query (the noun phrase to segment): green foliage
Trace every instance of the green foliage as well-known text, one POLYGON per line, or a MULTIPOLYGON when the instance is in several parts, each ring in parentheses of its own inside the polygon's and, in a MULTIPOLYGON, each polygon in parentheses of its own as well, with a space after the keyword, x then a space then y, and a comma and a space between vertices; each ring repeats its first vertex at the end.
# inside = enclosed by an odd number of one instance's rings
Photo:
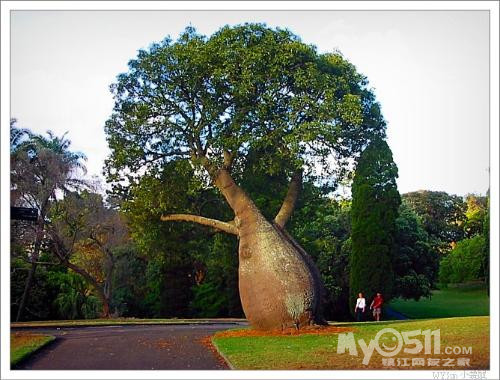
POLYGON ((196 246, 196 242, 190 243, 189 235, 209 236, 207 229, 194 224, 182 223, 167 223, 160 220, 161 214, 184 213, 199 214, 209 217, 228 219, 232 217, 228 207, 218 197, 214 190, 206 187, 195 177, 194 171, 187 161, 177 160, 169 163, 151 175, 144 175, 138 183, 130 186, 129 195, 121 202, 121 208, 128 219, 131 230, 131 235, 139 250, 149 256, 174 249, 182 249, 178 254, 184 256, 189 255, 189 244, 196 246), (177 239, 182 239, 187 244, 184 248, 180 247, 173 235, 177 235, 177 239))
POLYGON ((224 315, 222 311, 228 301, 228 299, 220 294, 220 290, 214 282, 206 282, 199 285, 194 288, 194 297, 190 305, 195 315, 209 318, 224 315))
POLYGON ((403 198, 407 203, 422 219, 423 225, 431 240, 433 247, 441 253, 448 253, 453 244, 464 237, 464 225, 466 218, 466 205, 462 197, 448 194, 444 192, 422 190, 404 194, 403 198))
POLYGON ((190 304, 193 316, 202 317, 213 317, 218 316, 237 317, 241 317, 243 314, 238 291, 238 253, 236 241, 231 237, 223 234, 216 234, 210 243, 209 252, 206 257, 199 256, 195 270, 196 282, 192 289, 193 293, 193 298, 190 304))
MULTIPOLYGON (((26 319, 30 320, 95 318, 101 306, 97 298, 92 294, 92 290, 83 280, 79 275, 68 271, 62 266, 41 266, 37 269, 30 294, 31 294, 30 301, 27 305, 26 310, 26 319)), ((21 295, 25 284, 25 280, 29 266, 21 260, 15 260, 11 265, 12 270, 11 275, 11 296, 13 301, 11 312, 13 316, 17 311, 17 301, 21 295)), ((50 258, 50 255, 43 253, 40 259, 45 262, 50 258)))
POLYGON ((144 257, 140 256, 135 246, 131 245, 124 245, 114 250, 115 261, 112 282, 112 287, 113 291, 111 305, 112 311, 123 317, 146 317, 151 315, 148 305, 149 299, 147 283, 148 278, 147 266, 148 264, 144 257))
MULTIPOLYGON (((51 276, 51 272, 65 270, 54 266, 46 267, 40 266, 35 273, 31 287, 29 303, 26 304, 24 320, 34 320, 53 319, 58 317, 57 310, 51 303, 57 295, 59 290, 58 285, 49 281, 49 277, 51 276)), ((11 301, 11 319, 14 321, 16 317, 19 305, 25 286, 29 270, 31 265, 22 259, 14 258, 11 262, 10 287, 11 301)), ((46 260, 48 255, 41 255, 41 260, 46 260)))
POLYGON ((272 170, 273 174, 269 174, 268 169, 263 166, 262 157, 268 154, 264 150, 270 150, 274 148, 268 147, 260 150, 253 150, 249 151, 243 168, 236 178, 241 186, 254 202, 259 209, 268 220, 272 220, 278 212, 288 189, 289 181, 287 177, 287 169, 290 163, 285 160, 276 159, 273 164, 276 167, 272 170))
POLYGON ((438 255, 431 245, 429 237, 424 228, 420 217, 403 201, 399 209, 399 215, 396 220, 395 251, 393 265, 395 276, 395 283, 394 296, 398 296, 406 299, 412 298, 417 300, 421 297, 429 297, 431 289, 437 277, 438 263, 438 255))
MULTIPOLYGON (((226 204, 222 203, 213 189, 207 188, 197 179, 191 166, 186 161, 178 160, 167 164, 153 175, 146 175, 137 183, 130 187, 129 196, 120 204, 129 222, 131 235, 137 246, 137 254, 145 267, 144 284, 130 292, 140 294, 144 285, 144 305, 135 305, 148 316, 162 317, 171 316, 184 317, 213 315, 214 309, 218 309, 219 316, 241 316, 241 309, 237 287, 237 250, 234 237, 217 235, 207 228, 188 223, 173 223, 160 221, 160 216, 164 214, 179 213, 199 214, 218 219, 227 220, 233 217, 226 204), (208 289, 214 299, 222 298, 224 302, 219 309, 198 294, 208 289), (207 284, 199 289, 203 282, 199 282, 200 275, 207 284)), ((117 291, 122 295, 129 286, 117 291)))
POLYGON ((348 309, 349 285, 349 269, 348 260, 351 248, 350 233, 350 203, 346 201, 337 201, 321 195, 316 187, 306 183, 298 207, 290 223, 290 231, 303 248, 309 253, 314 260, 320 272, 326 291, 324 302, 324 317, 330 320, 348 320, 350 315, 348 309))
POLYGON ((51 272, 47 282, 59 288, 58 294, 53 303, 57 310, 59 319, 93 319, 97 317, 101 308, 101 305, 97 297, 93 295, 82 277, 72 272, 51 272))
POLYGON ((466 218, 464 226, 464 229, 466 237, 471 237, 477 234, 482 234, 484 231, 484 224, 486 216, 488 212, 489 207, 488 202, 489 197, 480 196, 472 194, 466 195, 465 201, 467 205, 467 209, 465 213, 466 218))
POLYGON ((484 257, 483 264, 484 273, 485 281, 487 285, 488 293, 489 295, 490 283, 490 204, 489 195, 488 193, 487 206, 486 213, 485 213, 483 225, 483 233, 485 240, 485 251, 486 253, 484 257))
POLYGON ((440 262, 439 278, 440 282, 445 284, 450 283, 459 283, 484 278, 484 267, 485 257, 489 254, 486 249, 487 248, 485 236, 477 235, 471 238, 459 241, 454 249, 446 256, 440 262))
POLYGON ((106 164, 107 177, 118 189, 123 179, 133 184, 144 172, 151 173, 173 160, 186 159, 200 166, 205 158, 216 168, 222 168, 224 150, 236 156, 232 171, 242 170, 249 152, 259 151, 259 168, 271 175, 282 172, 284 162, 288 171, 305 166, 312 168, 319 164, 325 181, 343 174, 351 157, 359 152, 368 139, 375 135, 384 136, 385 126, 379 107, 363 76, 356 72, 355 67, 337 53, 318 54, 315 47, 302 43, 298 37, 286 30, 269 28, 261 24, 247 24, 233 27, 225 26, 210 37, 200 35, 189 26, 176 42, 168 38, 139 52, 137 58, 129 61, 129 71, 120 75, 111 87, 115 100, 114 110, 105 127, 111 154, 106 164), (328 160, 332 157, 337 157, 338 165, 331 165, 328 160))
POLYGON ((393 162, 391 150, 384 140, 375 140, 365 149, 360 158, 356 170, 352 187, 352 198, 351 219, 352 231, 351 235, 352 245, 352 253, 350 259, 350 297, 351 311, 355 310, 354 305, 358 293, 362 292, 369 303, 377 292, 382 293, 385 299, 389 300, 393 293, 394 274, 393 269, 393 249, 398 209, 401 202, 396 183, 398 173, 396 164, 393 162))

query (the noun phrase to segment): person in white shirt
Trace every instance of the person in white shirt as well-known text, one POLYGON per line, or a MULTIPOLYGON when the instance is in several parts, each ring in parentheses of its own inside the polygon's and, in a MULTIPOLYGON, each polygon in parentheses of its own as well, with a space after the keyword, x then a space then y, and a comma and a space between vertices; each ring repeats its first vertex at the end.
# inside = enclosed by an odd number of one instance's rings
POLYGON ((363 315, 365 311, 366 303, 365 298, 364 298, 362 293, 359 293, 358 296, 356 303, 355 310, 356 320, 359 322, 363 320, 363 315))

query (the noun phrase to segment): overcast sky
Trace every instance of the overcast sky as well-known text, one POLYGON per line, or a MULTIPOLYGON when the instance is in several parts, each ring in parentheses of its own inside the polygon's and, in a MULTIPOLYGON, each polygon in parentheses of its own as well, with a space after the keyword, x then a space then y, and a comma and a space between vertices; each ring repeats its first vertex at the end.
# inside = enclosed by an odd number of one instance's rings
POLYGON ((169 35, 175 39, 187 25, 192 25, 201 33, 209 35, 224 25, 248 22, 264 22, 271 26, 286 27, 322 52, 337 49, 369 79, 388 124, 388 141, 399 169, 398 187, 401 193, 423 189, 446 191, 453 194, 484 193, 489 189, 489 14, 484 11, 212 11, 12 11, 11 16, 11 117, 18 118, 18 125, 42 133, 50 129, 60 135, 68 130, 73 149, 87 154, 89 174, 101 174, 104 159, 108 153, 103 127, 112 110, 113 102, 109 87, 119 73, 127 71, 127 62, 136 56, 138 50, 169 35))

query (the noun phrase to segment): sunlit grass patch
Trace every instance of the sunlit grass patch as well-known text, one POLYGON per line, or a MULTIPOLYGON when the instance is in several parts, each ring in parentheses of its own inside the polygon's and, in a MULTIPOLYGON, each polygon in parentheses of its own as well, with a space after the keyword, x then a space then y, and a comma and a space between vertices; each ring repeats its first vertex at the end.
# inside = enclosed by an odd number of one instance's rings
MULTIPOLYGON (((336 369, 413 369, 417 370, 441 369, 456 370, 489 368, 489 317, 469 317, 465 318, 455 318, 420 320, 396 322, 362 323, 342 324, 341 327, 350 327, 356 341, 362 338, 367 345, 383 328, 391 328, 400 332, 419 330, 440 330, 441 353, 427 355, 422 351, 417 354, 409 354, 401 350, 399 354, 394 356, 396 363, 390 367, 383 361, 384 357, 375 349, 368 364, 362 364, 364 356, 362 349, 357 345, 358 356, 337 353, 338 334, 325 335, 321 334, 316 335, 280 336, 229 336, 227 332, 215 334, 213 340, 223 356, 228 359, 234 368, 251 370, 264 369, 282 370, 305 369, 317 370, 336 369), (404 357, 411 363, 413 358, 424 358, 425 364, 421 366, 402 366, 404 357), (445 352, 446 347, 466 347, 468 352, 445 352), (440 365, 434 366, 428 364, 427 358, 439 359, 440 365), (463 362, 463 358, 468 359, 468 365, 457 365, 459 359, 463 362), (454 367, 445 366, 446 360, 453 359, 454 367), (397 364, 400 358, 401 365, 397 364)), ((380 342, 391 346, 390 336, 382 336, 380 342)), ((415 337, 424 345, 425 337, 421 334, 415 337)), ((411 344, 402 347, 412 348, 411 344)))
POLYGON ((15 365, 39 349, 55 339, 54 336, 32 333, 20 332, 11 333, 11 355, 10 360, 11 366, 15 365))
POLYGON ((440 318, 451 317, 482 316, 489 315, 489 299, 485 285, 480 286, 475 286, 466 287, 451 287, 433 291, 431 299, 423 298, 418 301, 397 299, 391 301, 390 307, 399 312, 411 318, 440 318))

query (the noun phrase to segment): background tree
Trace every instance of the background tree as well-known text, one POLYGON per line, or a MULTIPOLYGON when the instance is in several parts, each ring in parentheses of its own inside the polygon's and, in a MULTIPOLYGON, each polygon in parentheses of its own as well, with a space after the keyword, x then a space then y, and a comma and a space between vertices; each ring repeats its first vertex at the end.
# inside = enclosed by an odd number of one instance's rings
POLYGON ((467 206, 465 213, 466 219, 463 226, 464 230, 465 236, 469 238, 475 235, 483 233, 484 227, 485 218, 489 208, 488 201, 489 198, 487 196, 483 196, 472 194, 468 194, 465 198, 465 202, 467 206))
POLYGON ((57 318, 68 320, 75 319, 93 319, 97 317, 101 309, 101 305, 98 298, 92 294, 92 289, 89 289, 83 277, 71 271, 49 272, 48 282, 57 288, 57 294, 51 301, 57 309, 57 318))
POLYGON ((489 191, 488 189, 487 198, 487 207, 486 212, 484 216, 483 229, 483 235, 485 239, 485 253, 483 266, 484 270, 484 275, 488 293, 489 296, 490 286, 490 208, 489 191))
POLYGON ((471 238, 459 241, 450 253, 443 257, 440 263, 439 279, 441 283, 445 284, 452 283, 461 283, 479 279, 484 280, 484 258, 487 254, 486 249, 486 242, 484 236, 477 235, 471 238))
POLYGON ((352 251, 350 259, 350 296, 351 312, 353 312, 355 303, 358 293, 362 292, 369 303, 377 292, 381 292, 387 302, 393 294, 394 273, 393 271, 394 241, 396 230, 396 220, 401 200, 397 188, 396 179, 398 175, 397 167, 393 160, 391 150, 385 141, 379 139, 372 142, 362 153, 355 172, 352 188, 351 224, 352 228, 351 238, 352 242, 352 251))
MULTIPOLYGON (((60 292, 60 286, 56 281, 52 281, 55 273, 64 272, 65 268, 57 265, 43 265, 41 264, 51 263, 50 257, 47 253, 42 251, 37 265, 37 269, 33 275, 30 287, 30 296, 24 307, 22 317, 23 320, 37 320, 56 319, 60 317, 57 306, 52 303, 60 292)), ((16 255, 11 258, 10 272, 11 314, 11 320, 15 321, 18 314, 19 300, 21 300, 26 284, 26 280, 31 269, 31 263, 23 256, 16 255)))
POLYGON ((431 291, 437 278, 439 263, 439 257, 437 251, 433 248, 428 235, 424 228, 420 217, 403 201, 399 209, 399 214, 396 220, 395 245, 393 264, 395 277, 394 296, 406 299, 413 299, 418 300, 422 297, 430 297, 431 291))
POLYGON ((274 30, 258 24, 248 24, 237 27, 225 27, 209 38, 197 34, 189 27, 175 43, 168 39, 152 45, 149 51, 140 51, 137 59, 130 61, 128 74, 120 74, 112 88, 115 98, 114 110, 105 127, 112 154, 107 162, 108 178, 118 186, 136 182, 140 176, 160 168, 173 159, 191 160, 196 173, 218 190, 234 213, 234 221, 227 222, 190 214, 163 215, 163 220, 195 222, 239 236, 239 290, 244 311, 253 326, 264 329, 306 325, 321 320, 319 309, 322 284, 318 271, 311 259, 284 229, 295 207, 302 178, 320 174, 333 182, 344 174, 349 162, 373 136, 385 134, 385 124, 373 95, 367 88, 367 81, 340 54, 318 54, 314 47, 302 43, 296 36, 285 30, 274 30), (253 151, 259 152, 260 168, 270 174, 282 172, 290 182, 284 201, 273 221, 267 220, 238 182, 248 154, 253 151))
POLYGON ((470 281, 485 281, 489 287, 489 196, 484 197, 470 194, 466 198, 467 209, 465 222, 463 223, 464 233, 467 237, 457 242, 451 251, 443 257, 440 263, 439 278, 440 282, 444 284, 453 283, 460 283, 470 281))
POLYGON ((70 141, 66 139, 65 135, 58 137, 49 131, 47 137, 31 133, 27 130, 19 129, 14 119, 11 122, 11 206, 19 206, 35 208, 38 212, 38 221, 34 224, 26 224, 22 226, 23 231, 21 242, 19 239, 20 235, 11 234, 13 245, 19 244, 24 247, 25 259, 29 261, 30 267, 25 283, 25 287, 20 300, 13 300, 13 304, 18 304, 16 321, 20 319, 28 299, 38 263, 41 250, 45 237, 46 226, 48 222, 47 217, 53 203, 56 199, 58 193, 62 194, 69 190, 82 186, 83 182, 79 178, 79 173, 85 169, 81 161, 86 158, 83 154, 69 151, 70 141))
POLYGON ((431 239, 433 247, 438 250, 441 254, 445 254, 450 251, 455 243, 464 237, 464 225, 466 218, 466 205, 462 197, 444 192, 422 190, 419 191, 407 193, 402 196, 410 207, 422 218, 423 226, 431 239))
POLYGON ((127 243, 128 235, 125 223, 117 211, 107 208, 104 204, 101 195, 84 191, 80 193, 73 192, 66 195, 64 199, 58 201, 53 208, 51 215, 52 220, 48 231, 50 238, 50 251, 56 256, 60 263, 83 277, 94 289, 102 305, 102 317, 109 317, 111 312, 110 305, 112 294, 112 284, 115 262, 114 249, 127 243))
POLYGON ((117 247, 114 251, 115 262, 112 283, 112 293, 111 308, 118 316, 125 317, 147 318, 156 317, 163 317, 163 315, 155 315, 150 311, 154 310, 151 306, 152 296, 158 294, 153 290, 148 287, 149 274, 152 272, 148 270, 148 261, 139 253, 135 245, 131 242, 128 244, 117 247))

